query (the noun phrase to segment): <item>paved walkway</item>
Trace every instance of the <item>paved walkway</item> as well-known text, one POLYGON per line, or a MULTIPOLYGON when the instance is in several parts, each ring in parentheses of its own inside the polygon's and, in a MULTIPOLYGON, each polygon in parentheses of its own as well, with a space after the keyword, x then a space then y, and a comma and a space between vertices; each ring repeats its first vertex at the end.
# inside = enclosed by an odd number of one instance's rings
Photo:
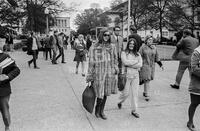
MULTIPOLYGON (((10 103, 11 107, 10 108, 12 116, 12 125, 11 127, 12 131, 125 131, 187 131, 186 125, 187 119, 187 111, 189 103, 189 96, 187 91, 189 80, 188 75, 188 71, 185 73, 182 81, 180 90, 170 89, 169 84, 174 82, 178 63, 174 61, 170 61, 164 62, 165 69, 163 72, 157 65, 156 70, 156 75, 155 79, 151 84, 152 89, 151 90, 152 97, 150 102, 146 102, 142 96, 143 87, 140 88, 139 92, 139 113, 141 118, 137 119, 130 115, 130 111, 129 101, 125 102, 121 110, 117 109, 117 105, 119 94, 110 96, 107 101, 105 112, 107 114, 108 120, 97 119, 92 115, 86 112, 81 105, 81 95, 86 85, 85 78, 80 75, 82 74, 75 75, 75 63, 73 62, 74 52, 70 50, 66 50, 66 59, 67 63, 65 64, 52 65, 49 61, 44 61, 42 53, 39 55, 38 66, 42 69, 38 70, 34 70, 33 68, 28 68, 27 62, 31 57, 20 51, 11 53, 11 56, 16 59, 17 63, 21 70, 21 75, 12 82, 12 86, 13 92, 10 103)), ((200 110, 198 107, 196 114, 196 116, 194 120, 197 128, 200 129, 200 110)), ((3 131, 3 122, 0 122, 0 131, 3 131)))

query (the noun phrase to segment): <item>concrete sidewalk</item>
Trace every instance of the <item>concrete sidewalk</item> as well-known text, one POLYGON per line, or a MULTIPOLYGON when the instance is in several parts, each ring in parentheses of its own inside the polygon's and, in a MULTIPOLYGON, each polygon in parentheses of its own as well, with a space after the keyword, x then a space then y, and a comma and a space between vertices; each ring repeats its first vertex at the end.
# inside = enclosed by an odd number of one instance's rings
MULTIPOLYGON (((38 70, 34 70, 33 68, 28 68, 27 61, 32 58, 23 52, 15 52, 10 54, 17 62, 21 70, 21 75, 12 82, 13 93, 10 100, 12 119, 12 125, 11 127, 12 131, 125 131, 183 131, 187 131, 186 125, 187 119, 187 112, 189 104, 189 94, 187 90, 189 82, 188 71, 185 73, 182 81, 180 90, 170 89, 169 84, 174 82, 174 80, 178 66, 178 62, 172 61, 164 62, 165 71, 162 71, 157 65, 156 70, 156 75, 155 79, 151 84, 151 102, 146 102, 142 96, 143 87, 140 88, 139 93, 139 113, 141 118, 137 119, 130 115, 130 109, 129 102, 127 100, 120 111, 117 107, 119 94, 108 97, 105 112, 109 120, 96 119, 95 116, 88 113, 83 109, 81 102, 82 93, 86 86, 85 79, 81 74, 75 75, 75 64, 73 61, 74 51, 68 50, 66 52, 66 64, 51 65, 50 61, 44 61, 42 53, 39 55, 38 66, 42 69, 38 70)), ((194 121, 197 128, 200 129, 200 110, 198 107, 194 121)), ((0 131, 3 131, 3 121, 0 124, 0 131)))

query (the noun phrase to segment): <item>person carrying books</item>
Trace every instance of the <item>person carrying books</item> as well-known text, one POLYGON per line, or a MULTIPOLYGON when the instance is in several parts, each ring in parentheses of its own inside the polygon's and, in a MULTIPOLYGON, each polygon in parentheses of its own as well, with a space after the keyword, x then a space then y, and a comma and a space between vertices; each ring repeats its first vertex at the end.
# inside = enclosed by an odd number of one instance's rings
POLYGON ((20 70, 15 63, 15 62, 9 55, 5 53, 0 49, 0 109, 2 116, 5 127, 5 131, 9 131, 11 121, 9 109, 9 101, 11 92, 11 88, 10 81, 11 81, 15 78, 20 74, 20 70))

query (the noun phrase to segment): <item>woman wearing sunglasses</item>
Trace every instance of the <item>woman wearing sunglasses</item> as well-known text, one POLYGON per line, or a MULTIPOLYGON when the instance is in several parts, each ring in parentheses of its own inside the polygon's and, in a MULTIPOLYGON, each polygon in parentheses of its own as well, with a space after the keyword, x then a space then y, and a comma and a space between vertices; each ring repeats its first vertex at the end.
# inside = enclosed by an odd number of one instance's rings
POLYGON ((107 119, 106 115, 104 113, 104 109, 107 97, 111 94, 116 94, 117 92, 117 79, 116 79, 118 72, 118 67, 117 54, 116 49, 114 45, 111 45, 110 38, 110 32, 107 30, 100 32, 99 40, 95 45, 90 47, 89 54, 89 64, 87 77, 86 79, 87 83, 91 82, 95 92, 95 94, 97 98, 95 110, 95 115, 97 118, 101 118, 105 120, 107 119))
POLYGON ((139 51, 142 57, 143 61, 143 65, 140 71, 140 84, 144 84, 144 89, 143 96, 144 96, 146 101, 149 101, 150 97, 149 92, 150 94, 150 81, 154 79, 155 67, 155 62, 163 69, 164 69, 162 64, 159 58, 159 57, 156 46, 153 43, 153 37, 151 36, 147 36, 145 40, 145 44, 141 46, 141 47, 139 51))
POLYGON ((131 110, 132 108, 131 114, 137 118, 139 118, 139 114, 137 112, 138 101, 137 103, 138 98, 139 80, 139 70, 142 66, 142 60, 141 56, 138 52, 139 45, 138 44, 134 38, 131 38, 128 42, 126 50, 121 52, 123 53, 121 55, 122 62, 125 66, 127 71, 126 72, 126 83, 125 87, 122 92, 119 99, 120 99, 120 102, 118 104, 118 108, 120 109, 122 105, 122 104, 128 97, 130 93, 131 110))

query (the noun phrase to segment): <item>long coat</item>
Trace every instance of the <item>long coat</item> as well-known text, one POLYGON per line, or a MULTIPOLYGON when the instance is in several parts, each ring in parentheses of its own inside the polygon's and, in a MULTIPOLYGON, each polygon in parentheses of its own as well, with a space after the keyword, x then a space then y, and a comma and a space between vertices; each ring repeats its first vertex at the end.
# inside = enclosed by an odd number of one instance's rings
POLYGON ((152 80, 154 79, 155 69, 155 62, 159 62, 159 60, 160 62, 159 57, 156 46, 149 46, 145 44, 143 44, 140 49, 139 52, 141 54, 143 61, 143 65, 140 71, 140 81, 144 81, 143 82, 152 80))
MULTIPOLYGON (((15 65, 17 64, 13 63, 3 69, 2 74, 4 74, 8 76, 9 78, 9 79, 4 81, 0 81, 0 96, 6 96, 10 94, 11 94, 11 88, 10 81, 11 81, 20 74, 20 69, 15 65)), ((7 54, 1 52, 0 55, 0 63, 6 59, 6 58, 10 58, 11 57, 7 54)))
POLYGON ((106 44, 100 44, 98 43, 96 44, 90 48, 89 53, 89 65, 88 70, 87 81, 92 81, 94 82, 93 85, 95 91, 96 97, 101 98, 103 98, 104 95, 107 96, 111 94, 116 94, 117 92, 117 75, 116 75, 118 71, 118 64, 116 48, 114 45, 109 44, 105 45, 106 44))

